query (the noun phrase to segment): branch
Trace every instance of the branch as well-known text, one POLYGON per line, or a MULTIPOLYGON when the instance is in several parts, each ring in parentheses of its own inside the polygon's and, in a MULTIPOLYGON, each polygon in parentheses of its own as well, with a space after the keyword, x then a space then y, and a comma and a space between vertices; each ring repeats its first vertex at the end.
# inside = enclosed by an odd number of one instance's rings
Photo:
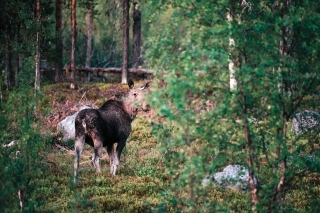
POLYGON ((297 108, 300 104, 303 99, 308 91, 312 88, 311 87, 315 80, 316 76, 317 75, 314 75, 311 80, 309 84, 303 92, 299 98, 299 96, 294 100, 292 101, 292 105, 293 105, 290 112, 287 115, 289 118, 291 115, 297 108), (296 102, 295 104, 293 103, 296 102))
POLYGON ((254 181, 253 160, 252 153, 253 149, 252 144, 252 138, 250 132, 249 124, 248 122, 247 113, 246 98, 243 92, 241 92, 241 97, 243 101, 242 108, 243 118, 244 122, 243 126, 245 139, 246 141, 247 159, 248 168, 249 172, 249 183, 252 200, 253 208, 257 205, 259 201, 258 190, 257 186, 256 186, 254 181))

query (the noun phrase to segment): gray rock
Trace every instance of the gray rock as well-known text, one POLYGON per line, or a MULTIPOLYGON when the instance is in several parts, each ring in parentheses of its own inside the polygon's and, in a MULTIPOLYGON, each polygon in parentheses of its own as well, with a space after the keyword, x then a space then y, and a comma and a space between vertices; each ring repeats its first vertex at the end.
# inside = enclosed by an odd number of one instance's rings
POLYGON ((63 135, 63 139, 61 140, 65 141, 76 138, 75 137, 75 119, 77 115, 81 110, 90 108, 92 107, 86 106, 82 106, 77 112, 72 115, 68 116, 63 120, 57 124, 57 131, 62 133, 63 135))
POLYGON ((320 113, 315 111, 306 110, 295 114, 295 115, 292 121, 292 130, 296 135, 300 135, 311 130, 319 128, 320 118, 320 113))
MULTIPOLYGON (((228 165, 228 166, 224 168, 222 172, 218 172, 214 174, 208 175, 202 180, 202 186, 205 186, 212 182, 216 185, 223 188, 230 188, 236 190, 248 190, 249 186, 249 173, 247 168, 243 166, 239 165, 228 165)), ((258 179, 254 178, 254 181, 257 186, 257 180, 258 179)))

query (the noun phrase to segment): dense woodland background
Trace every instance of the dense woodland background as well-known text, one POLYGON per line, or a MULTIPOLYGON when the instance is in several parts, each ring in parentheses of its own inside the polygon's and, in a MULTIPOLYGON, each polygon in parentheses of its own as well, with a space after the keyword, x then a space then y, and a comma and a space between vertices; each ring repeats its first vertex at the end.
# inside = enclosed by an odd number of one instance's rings
MULTIPOLYGON (((160 1, 116 0, 45 0, 8 1, 0 0, 0 40, 1 73, 0 84, 0 192, 0 212, 7 212, 245 212, 319 212, 320 195, 319 154, 319 128, 314 128, 299 135, 291 131, 292 121, 296 114, 306 110, 319 112, 320 6, 318 1, 272 0, 260 1, 238 0, 164 0, 160 1), (63 142, 54 125, 84 104, 99 106, 108 99, 121 97, 126 91, 128 77, 134 78, 140 84, 152 75, 152 87, 148 100, 153 109, 151 114, 141 114, 133 124, 133 128, 117 177, 112 177, 106 172, 97 175, 90 166, 90 153, 85 151, 83 169, 80 173, 83 178, 77 186, 72 185, 73 141, 63 142), (240 191, 222 188, 212 184, 206 187, 200 184, 206 175, 221 171, 224 167, 231 164, 244 165, 249 171, 248 191, 240 191), (8 146, 12 141, 16 145, 8 146)), ((108 158, 102 158, 102 165, 108 165, 108 158)), ((318 116, 313 118, 318 127, 320 122, 318 116)))

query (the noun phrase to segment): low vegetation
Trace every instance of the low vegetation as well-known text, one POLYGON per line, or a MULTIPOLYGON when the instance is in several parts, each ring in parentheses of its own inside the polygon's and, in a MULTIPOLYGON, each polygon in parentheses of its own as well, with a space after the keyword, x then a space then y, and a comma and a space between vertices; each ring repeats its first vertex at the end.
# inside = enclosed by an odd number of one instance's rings
MULTIPOLYGON (((107 98, 119 97, 126 92, 126 87, 119 84, 85 84, 77 90, 69 90, 65 84, 46 85, 43 92, 45 97, 36 105, 22 101, 19 109, 8 112, 6 118, 1 124, 12 124, 7 133, 1 137, 3 142, 8 143, 8 139, 13 140, 18 138, 20 142, 19 150, 27 150, 15 158, 15 148, 1 151, 2 173, 1 177, 3 193, 0 197, 2 202, 1 211, 6 212, 12 212, 19 211, 19 201, 17 195, 19 189, 23 190, 24 211, 53 212, 175 212, 182 208, 184 212, 211 212, 215 211, 230 212, 251 212, 250 193, 246 191, 235 191, 231 189, 221 189, 213 186, 201 187, 201 178, 214 170, 202 170, 205 166, 194 167, 185 165, 189 161, 199 162, 200 158, 196 158, 196 153, 201 153, 200 157, 209 168, 214 158, 221 161, 215 164, 239 163, 243 157, 241 150, 234 152, 232 159, 223 159, 223 154, 200 138, 198 142, 185 146, 163 144, 159 143, 173 143, 172 134, 178 134, 179 127, 174 125, 163 134, 163 118, 152 119, 150 114, 140 113, 133 123, 133 129, 123 154, 117 176, 110 176, 109 171, 109 160, 105 149, 101 161, 102 173, 96 173, 91 163, 92 149, 86 145, 81 159, 80 174, 77 186, 74 185, 72 180, 74 156, 74 145, 72 140, 63 142, 60 135, 55 130, 56 123, 75 111, 80 105, 85 104, 100 106, 107 98), (181 185, 175 184, 178 177, 182 180, 189 180, 189 176, 185 179, 186 169, 192 174, 194 179, 190 182, 180 182, 181 185), (37 113, 31 113, 23 119, 18 119, 17 115, 35 109, 37 113), (181 155, 185 151, 189 151, 189 158, 181 155), (42 126, 40 135, 36 129, 42 126), (183 173, 176 173, 184 167, 183 173), (180 161, 172 162, 179 159, 179 152, 181 157, 180 161), (166 145, 172 148, 165 149, 166 145), (185 203, 189 201, 194 203, 185 203)), ((320 189, 320 176, 315 172, 308 175, 296 176, 289 179, 285 200, 287 212, 314 212, 318 208, 320 189)), ((225 131, 234 136, 230 136, 233 145, 239 144, 239 130, 230 131, 227 129, 228 121, 220 122, 221 131, 225 131)), ((33 94, 29 93, 16 91, 14 98, 19 98, 27 93, 32 101, 33 94)), ((6 107, 12 106, 14 102, 8 101, 6 107)), ((263 128, 264 122, 258 124, 258 128, 263 128)), ((309 140, 301 140, 302 144, 309 140)), ((8 108, 1 108, 3 112, 8 108)), ((265 172, 265 177, 270 176, 265 172)), ((140 81, 137 85, 144 83, 140 81)))

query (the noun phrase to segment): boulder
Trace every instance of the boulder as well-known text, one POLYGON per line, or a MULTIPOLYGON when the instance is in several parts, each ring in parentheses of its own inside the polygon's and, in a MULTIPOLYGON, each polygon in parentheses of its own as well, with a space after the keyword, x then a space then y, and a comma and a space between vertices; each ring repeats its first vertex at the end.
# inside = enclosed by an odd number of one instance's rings
POLYGON ((62 133, 63 135, 63 139, 61 140, 65 141, 76 138, 75 137, 75 119, 77 115, 81 110, 90 108, 92 107, 86 106, 82 106, 77 112, 72 115, 68 116, 63 120, 57 124, 57 131, 62 133))
MULTIPOLYGON (((202 181, 202 186, 206 186, 212 182, 216 185, 222 188, 230 188, 236 190, 248 190, 249 188, 249 173, 247 168, 241 165, 228 165, 228 166, 224 168, 222 172, 218 172, 214 174, 207 175, 202 181)), ((254 181, 257 186, 257 180, 258 179, 254 178, 254 181)))
POLYGON ((320 113, 315 111, 305 110, 295 114, 295 115, 292 121, 292 130, 296 135, 300 135, 311 130, 319 128, 320 118, 320 113))

